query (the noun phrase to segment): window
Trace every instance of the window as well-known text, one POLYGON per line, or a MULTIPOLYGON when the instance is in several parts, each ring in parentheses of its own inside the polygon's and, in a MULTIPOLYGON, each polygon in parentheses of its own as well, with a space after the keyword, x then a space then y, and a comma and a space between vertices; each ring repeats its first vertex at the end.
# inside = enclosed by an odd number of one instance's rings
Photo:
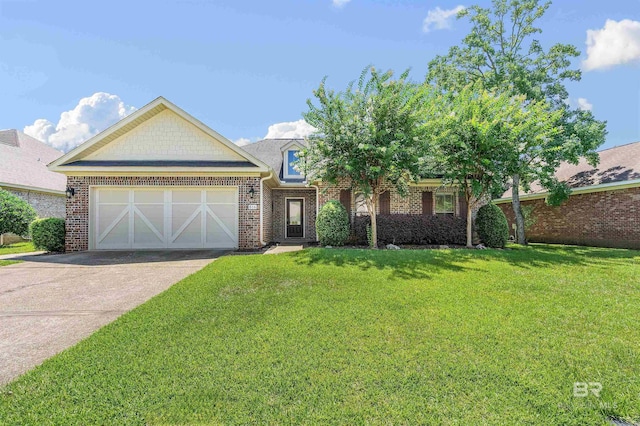
POLYGON ((360 193, 357 193, 355 197, 355 201, 354 202, 357 216, 365 215, 369 215, 364 195, 360 193))
POLYGON ((435 210, 436 214, 454 214, 455 210, 453 194, 435 194, 435 202, 436 200, 435 210))
POLYGON ((298 168, 293 165, 298 159, 298 153, 299 151, 295 149, 285 151, 285 157, 284 178, 298 178, 302 177, 302 175, 298 168))

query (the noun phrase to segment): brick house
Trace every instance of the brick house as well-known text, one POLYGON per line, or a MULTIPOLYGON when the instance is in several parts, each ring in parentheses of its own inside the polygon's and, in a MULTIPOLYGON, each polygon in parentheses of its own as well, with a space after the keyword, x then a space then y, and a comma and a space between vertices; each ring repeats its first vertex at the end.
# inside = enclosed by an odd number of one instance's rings
MULTIPOLYGON (((316 240, 315 219, 319 208, 330 199, 339 199, 353 216, 362 211, 363 203, 347 186, 319 187, 308 182, 291 164, 305 142, 299 139, 270 139, 239 147, 165 99, 160 97, 50 164, 50 170, 66 175, 69 188, 75 192, 66 203, 66 251, 98 250, 102 249, 221 248, 257 249, 271 242, 310 242, 316 240)), ((445 187, 439 179, 427 179, 411 187, 409 197, 403 198, 391 189, 381 196, 380 213, 446 214, 457 215, 466 210, 454 187, 445 187)))
MULTIPOLYGON (((66 177, 47 169, 46 165, 60 157, 63 153, 15 129, 0 131, 0 188, 8 191, 27 201, 35 210, 38 216, 42 218, 53 217, 65 218, 65 191, 66 177)), ((8 244, 22 239, 14 235, 6 234, 1 236, 2 244, 8 244)))
MULTIPOLYGON (((557 243, 626 248, 640 248, 640 142, 637 142, 599 151, 600 163, 595 168, 587 164, 583 158, 578 165, 563 163, 556 172, 557 179, 567 183, 572 189, 572 193, 567 201, 557 207, 548 206, 545 202, 547 194, 541 187, 534 185, 530 193, 521 193, 522 206, 532 206, 535 222, 527 233, 528 241, 535 242, 557 243)), ((509 190, 502 198, 494 201, 504 212, 511 226, 515 223, 509 190)))

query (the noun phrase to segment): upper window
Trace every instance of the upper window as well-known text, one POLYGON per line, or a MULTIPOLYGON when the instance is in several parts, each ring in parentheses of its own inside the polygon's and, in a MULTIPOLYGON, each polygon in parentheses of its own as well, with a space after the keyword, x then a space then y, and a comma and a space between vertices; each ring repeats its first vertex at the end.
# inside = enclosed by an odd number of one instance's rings
POLYGON ((284 178, 298 178, 302 177, 302 173, 298 169, 298 167, 294 167, 294 163, 298 160, 298 153, 299 151, 295 149, 285 151, 285 157, 284 178))
POLYGON ((436 214, 454 214, 455 210, 453 194, 435 194, 435 210, 436 214))

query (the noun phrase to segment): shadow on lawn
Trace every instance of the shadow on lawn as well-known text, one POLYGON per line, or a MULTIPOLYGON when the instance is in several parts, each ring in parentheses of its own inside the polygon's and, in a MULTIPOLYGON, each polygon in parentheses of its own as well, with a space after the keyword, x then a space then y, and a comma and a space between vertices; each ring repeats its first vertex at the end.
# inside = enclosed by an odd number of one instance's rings
POLYGON ((346 266, 356 267, 363 271, 373 268, 381 270, 389 269, 391 273, 390 278, 396 279, 428 279, 444 271, 486 273, 490 271, 476 261, 495 261, 504 262, 519 268, 545 268, 565 265, 607 268, 616 265, 637 265, 640 269, 640 251, 572 246, 534 244, 529 246, 511 248, 504 250, 403 250, 399 251, 383 250, 374 251, 366 249, 310 249, 292 254, 297 264, 310 265, 317 264, 321 265, 346 266))

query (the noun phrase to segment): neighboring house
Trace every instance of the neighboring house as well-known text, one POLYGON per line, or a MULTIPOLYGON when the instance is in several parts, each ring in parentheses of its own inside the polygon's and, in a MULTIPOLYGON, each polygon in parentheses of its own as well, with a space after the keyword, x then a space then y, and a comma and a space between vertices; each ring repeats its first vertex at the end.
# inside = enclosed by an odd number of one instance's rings
MULTIPOLYGON (((165 99, 160 97, 50 164, 50 169, 67 175, 68 185, 75 195, 67 199, 66 225, 67 229, 66 250, 71 251, 110 249, 207 248, 237 248, 246 250, 257 249, 271 242, 307 242, 316 240, 315 219, 319 208, 329 199, 339 199, 354 216, 360 208, 357 194, 352 193, 347 185, 326 188, 310 185, 291 164, 305 142, 299 139, 265 140, 239 147, 165 99)), ((392 189, 381 196, 380 213, 453 214, 466 211, 454 188, 443 186, 439 179, 429 179, 410 187, 410 195, 403 199, 392 189)))
MULTIPOLYGON (((583 158, 578 165, 563 163, 556 172, 556 176, 559 180, 567 183, 572 189, 572 195, 561 206, 553 207, 546 205, 545 200, 547 193, 540 186, 533 186, 531 192, 520 196, 523 206, 532 206, 535 222, 527 232, 528 241, 628 248, 640 248, 640 141, 600 151, 600 162, 596 168, 589 166, 583 158)), ((494 201, 505 213, 511 225, 515 223, 509 190, 499 199, 494 201)))
MULTIPOLYGON (((47 169, 47 164, 59 158, 63 153, 19 131, 13 130, 0 130, 0 188, 8 191, 22 198, 31 204, 39 217, 65 217, 65 194, 66 176, 53 172, 47 169)), ((11 237, 5 235, 2 240, 5 244, 16 240, 15 236, 11 237)))

